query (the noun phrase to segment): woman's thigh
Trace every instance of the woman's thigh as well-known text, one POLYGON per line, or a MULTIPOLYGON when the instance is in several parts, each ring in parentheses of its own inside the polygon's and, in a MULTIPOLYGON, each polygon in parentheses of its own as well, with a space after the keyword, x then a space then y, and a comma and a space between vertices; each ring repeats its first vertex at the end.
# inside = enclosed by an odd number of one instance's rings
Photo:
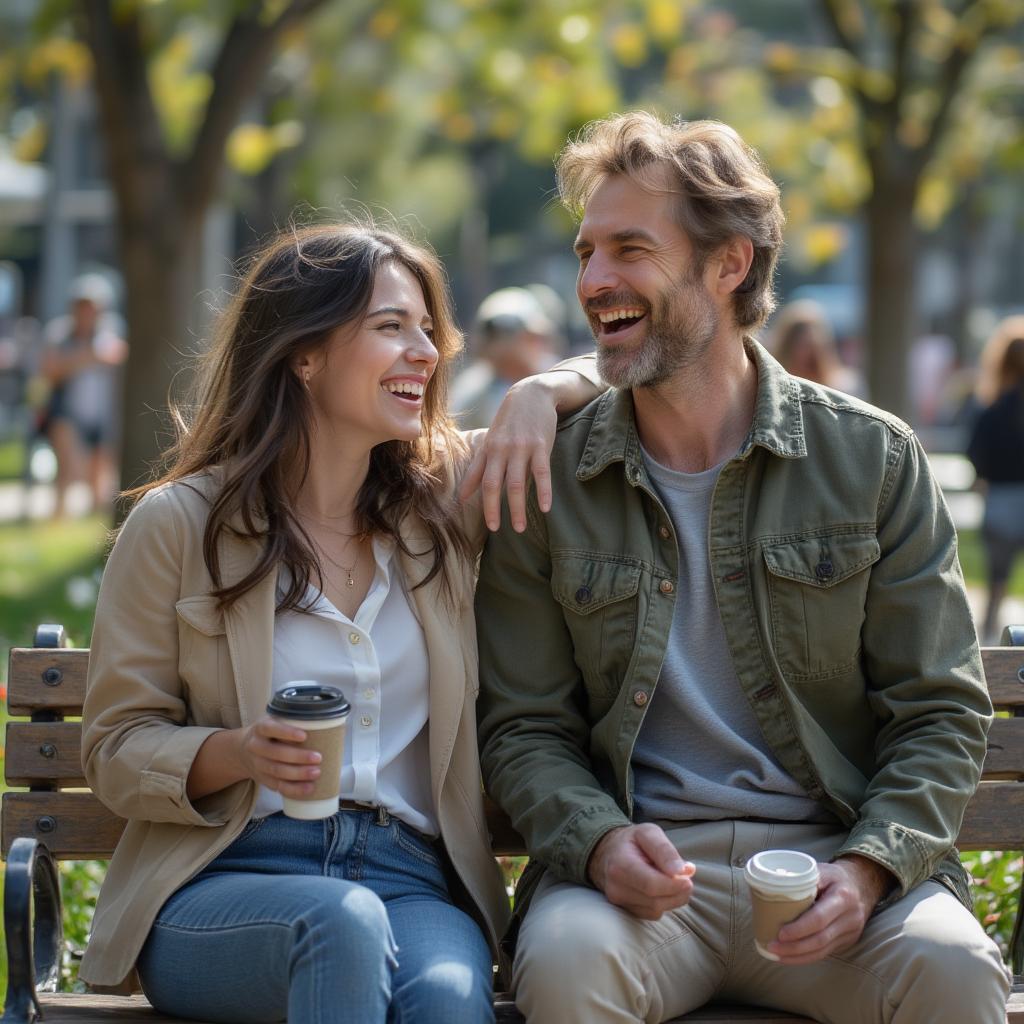
POLYGON ((390 1021, 399 1024, 482 1024, 493 1021, 493 978, 491 953, 479 927, 471 917, 448 902, 431 898, 403 898, 387 903, 387 913, 398 950, 398 964, 394 977, 390 1021))
POLYGON ((328 1024, 349 1020, 383 1021, 390 993, 395 947, 382 902, 365 887, 336 878, 228 872, 206 874, 177 892, 162 908, 138 961, 139 974, 150 1002, 165 1012, 206 1020, 258 1024, 294 1018, 315 1020, 328 1024))

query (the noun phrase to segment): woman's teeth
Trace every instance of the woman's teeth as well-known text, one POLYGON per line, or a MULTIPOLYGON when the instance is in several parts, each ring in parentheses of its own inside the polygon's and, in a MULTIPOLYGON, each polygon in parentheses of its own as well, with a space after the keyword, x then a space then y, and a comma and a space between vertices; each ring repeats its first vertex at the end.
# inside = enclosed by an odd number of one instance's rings
POLYGON ((382 386, 385 390, 393 394, 404 395, 409 395, 415 397, 422 397, 424 392, 424 385, 418 382, 404 381, 383 382, 382 386))

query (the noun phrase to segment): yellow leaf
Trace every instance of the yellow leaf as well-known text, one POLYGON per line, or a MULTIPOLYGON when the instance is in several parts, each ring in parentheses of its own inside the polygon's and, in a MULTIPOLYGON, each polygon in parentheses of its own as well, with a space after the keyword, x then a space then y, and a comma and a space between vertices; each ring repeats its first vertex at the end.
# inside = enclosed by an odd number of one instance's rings
POLYGON ((612 50, 619 63, 626 67, 640 67, 647 58, 647 40, 645 34, 640 26, 633 24, 623 24, 612 30, 610 41, 612 50))
POLYGON ((242 124, 235 128, 229 138, 227 146, 227 156, 231 165, 243 174, 255 175, 264 169, 277 151, 272 133, 263 126, 255 124, 242 124))
POLYGON ((927 229, 933 229, 939 226, 953 205, 955 198, 955 192, 952 182, 947 178, 940 178, 930 174, 921 182, 915 202, 915 214, 920 223, 927 229))
POLYGON ((29 163, 41 160, 44 154, 48 135, 47 127, 41 120, 35 120, 32 125, 17 138, 12 147, 12 154, 16 160, 29 163))
POLYGON ((371 35, 379 39, 391 38, 400 26, 400 17, 394 9, 384 9, 375 13, 368 24, 368 29, 371 35))
POLYGON ((683 4, 678 0, 648 0, 646 13, 648 28, 653 38, 665 43, 676 42, 683 32, 684 16, 683 4))

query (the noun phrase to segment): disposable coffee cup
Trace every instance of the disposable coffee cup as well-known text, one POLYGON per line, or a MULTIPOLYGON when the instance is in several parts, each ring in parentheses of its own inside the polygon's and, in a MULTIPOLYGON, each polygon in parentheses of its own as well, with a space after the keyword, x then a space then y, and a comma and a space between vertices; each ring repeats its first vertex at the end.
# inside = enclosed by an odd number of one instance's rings
POLYGON ((347 717, 351 708, 340 688, 305 680, 290 682, 275 694, 267 706, 268 714, 282 722, 300 728, 306 732, 306 740, 297 746, 320 753, 320 775, 314 782, 313 793, 302 799, 283 797, 283 809, 286 816, 307 820, 329 817, 338 810, 341 769, 344 752, 347 717))
POLYGON ((778 961, 779 957, 766 949, 767 945, 776 939, 782 926, 798 917, 814 903, 817 894, 818 866, 814 858, 802 852, 789 850, 767 850, 754 855, 746 862, 745 875, 751 894, 752 918, 755 946, 760 955, 770 960, 778 961))

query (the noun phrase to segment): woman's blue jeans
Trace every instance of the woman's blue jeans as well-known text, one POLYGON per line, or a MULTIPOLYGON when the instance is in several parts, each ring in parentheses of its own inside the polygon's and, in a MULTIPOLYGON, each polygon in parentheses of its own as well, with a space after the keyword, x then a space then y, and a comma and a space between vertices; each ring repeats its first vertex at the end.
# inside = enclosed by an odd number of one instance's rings
POLYGON ((137 963, 144 990, 155 1007, 170 1014, 209 1021, 257 1024, 286 1020, 294 1024, 475 1024, 493 1021, 491 954, 477 923, 451 903, 438 852, 430 841, 397 819, 366 812, 343 810, 322 821, 297 821, 279 813, 250 822, 237 840, 162 907, 137 963))

